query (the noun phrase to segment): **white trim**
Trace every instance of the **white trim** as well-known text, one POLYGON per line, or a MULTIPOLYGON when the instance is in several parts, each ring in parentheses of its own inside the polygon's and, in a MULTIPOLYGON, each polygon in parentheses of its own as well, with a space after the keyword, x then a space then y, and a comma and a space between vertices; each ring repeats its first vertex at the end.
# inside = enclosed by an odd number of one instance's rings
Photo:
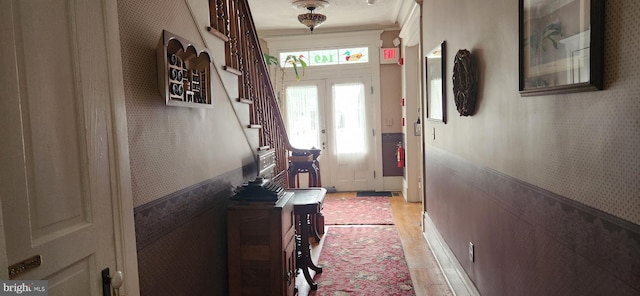
POLYGON ((404 134, 405 162, 403 189, 405 195, 405 199, 410 202, 417 202, 422 200, 423 195, 420 189, 421 169, 423 165, 421 154, 421 148, 422 136, 417 136, 414 132, 414 125, 421 116, 421 96, 419 90, 421 83, 419 78, 421 73, 421 59, 419 55, 419 46, 413 46, 409 47, 403 46, 403 57, 405 62, 401 72, 403 84, 402 85, 402 97, 405 98, 405 105, 402 109, 402 116, 406 119, 406 124, 401 128, 404 134))
POLYGON ((123 76, 120 37, 117 4, 114 0, 103 0, 105 24, 104 23, 107 51, 111 104, 110 124, 108 134, 109 138, 109 149, 112 153, 110 166, 115 169, 111 172, 113 214, 114 222, 114 232, 116 244, 116 270, 124 272, 124 280, 120 295, 136 296, 140 295, 134 220, 130 168, 127 124, 123 76))
POLYGON ((403 177, 401 176, 393 176, 391 177, 383 177, 383 191, 402 191, 402 185, 403 177))
POLYGON ((372 48, 379 48, 380 35, 382 34, 383 30, 372 30, 370 31, 364 31, 337 33, 331 33, 307 35, 265 37, 264 39, 268 44, 270 54, 274 55, 280 52, 303 50, 309 50, 346 47, 354 47, 368 45, 372 48))
POLYGON ((408 18, 400 31, 399 35, 403 40, 406 47, 418 45, 420 42, 420 7, 417 3, 414 3, 408 18))
POLYGON ((460 264, 451 250, 435 227, 427 212, 423 212, 423 226, 424 230, 423 235, 427 242, 448 284, 454 295, 463 296, 480 296, 479 292, 460 264))

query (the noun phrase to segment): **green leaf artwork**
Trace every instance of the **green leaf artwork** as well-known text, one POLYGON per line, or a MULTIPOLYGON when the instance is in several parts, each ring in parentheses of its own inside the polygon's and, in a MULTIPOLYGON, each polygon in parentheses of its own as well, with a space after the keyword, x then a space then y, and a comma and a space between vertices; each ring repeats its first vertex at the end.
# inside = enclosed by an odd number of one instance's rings
POLYGON ((558 41, 561 36, 562 38, 562 31, 560 23, 557 22, 546 25, 542 31, 533 31, 529 39, 529 44, 531 48, 534 52, 539 52, 541 49, 544 53, 547 49, 547 44, 551 43, 554 48, 558 50, 558 41))

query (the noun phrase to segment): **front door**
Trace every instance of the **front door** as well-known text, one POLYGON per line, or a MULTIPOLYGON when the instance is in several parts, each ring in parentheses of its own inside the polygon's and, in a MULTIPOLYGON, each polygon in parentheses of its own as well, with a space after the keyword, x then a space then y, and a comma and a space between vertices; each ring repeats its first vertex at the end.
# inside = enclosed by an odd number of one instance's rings
POLYGON ((113 83, 110 79, 105 8, 103 1, 44 0, 2 0, 0 4, 0 59, 2 98, 0 102, 0 192, 3 229, 6 239, 6 260, 9 266, 39 255, 42 265, 22 270, 18 264, 8 276, 15 280, 48 280, 48 295, 102 295, 101 271, 108 266, 113 274, 116 269, 116 240, 121 238, 114 229, 114 187, 115 158, 112 144, 111 115, 111 99, 113 83))
POLYGON ((338 191, 374 190, 374 172, 372 112, 370 77, 358 77, 353 78, 302 81, 291 83, 286 86, 286 96, 284 105, 288 136, 294 147, 307 149, 313 147, 322 149, 320 164, 323 187, 335 187, 338 191))
POLYGON ((362 77, 349 79, 329 80, 328 87, 331 95, 327 107, 328 112, 326 117, 328 122, 327 134, 330 139, 327 146, 327 158, 329 162, 331 184, 341 191, 374 190, 374 152, 372 115, 373 109, 371 95, 370 79, 362 77))

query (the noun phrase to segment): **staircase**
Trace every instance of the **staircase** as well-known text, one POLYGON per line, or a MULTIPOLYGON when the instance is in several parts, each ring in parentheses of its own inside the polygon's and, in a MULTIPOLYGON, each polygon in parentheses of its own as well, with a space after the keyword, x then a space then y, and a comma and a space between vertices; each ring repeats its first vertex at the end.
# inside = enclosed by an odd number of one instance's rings
POLYGON ((286 188, 291 183, 287 176, 288 161, 290 156, 310 156, 317 167, 320 150, 314 149, 299 149, 292 147, 287 136, 283 119, 277 101, 275 92, 273 88, 247 0, 209 0, 209 21, 208 32, 224 42, 225 64, 222 68, 233 76, 237 76, 237 95, 235 107, 240 121, 248 121, 240 123, 246 128, 247 137, 252 146, 257 148, 256 154, 266 150, 272 150, 275 154, 275 165, 272 182, 286 188), (253 132, 257 133, 257 139, 253 140, 253 132), (246 110, 243 105, 248 106, 248 114, 246 110))

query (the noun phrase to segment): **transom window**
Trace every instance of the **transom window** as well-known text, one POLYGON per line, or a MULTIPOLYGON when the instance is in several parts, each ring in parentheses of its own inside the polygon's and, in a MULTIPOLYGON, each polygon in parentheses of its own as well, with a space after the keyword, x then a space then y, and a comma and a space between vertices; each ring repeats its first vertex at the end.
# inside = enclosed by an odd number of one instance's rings
POLYGON ((292 65, 285 62, 287 56, 292 55, 300 58, 309 66, 335 65, 344 64, 365 63, 369 62, 368 47, 356 47, 354 48, 330 49, 306 51, 284 52, 279 54, 280 62, 285 67, 292 67, 292 65))

